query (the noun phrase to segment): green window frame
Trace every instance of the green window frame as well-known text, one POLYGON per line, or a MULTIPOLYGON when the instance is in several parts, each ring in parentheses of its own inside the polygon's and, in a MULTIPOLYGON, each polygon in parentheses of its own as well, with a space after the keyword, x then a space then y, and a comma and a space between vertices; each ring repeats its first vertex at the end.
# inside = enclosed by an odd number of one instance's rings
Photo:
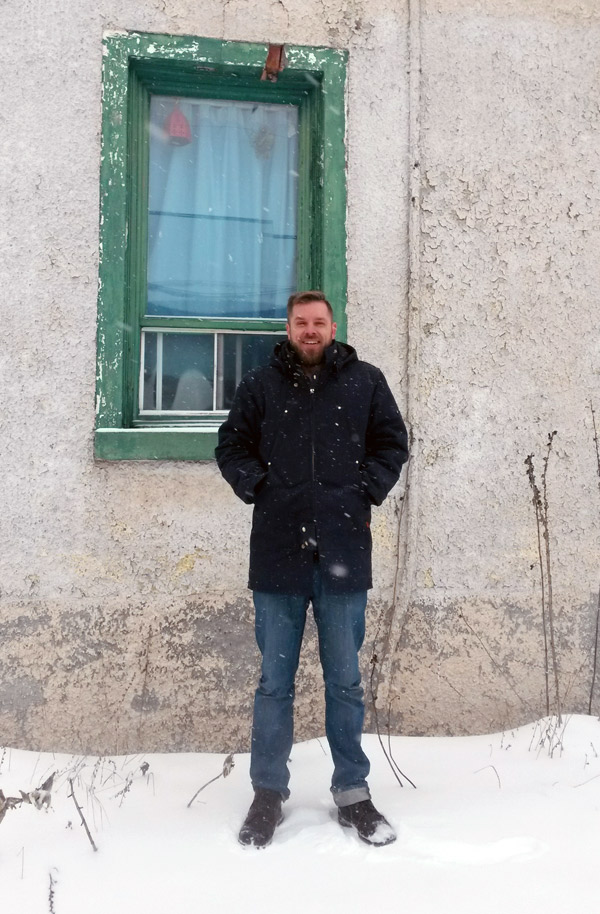
MULTIPOLYGON (((212 460, 222 414, 170 423, 163 415, 160 422, 140 419, 136 409, 141 327, 188 328, 191 321, 179 318, 151 318, 145 316, 146 284, 148 150, 147 123, 150 94, 274 102, 299 106, 299 155, 297 288, 324 288, 334 307, 339 339, 345 339, 346 270, 345 95, 347 52, 343 50, 289 45, 285 47, 286 63, 276 82, 261 81, 269 45, 135 33, 121 33, 104 36, 100 230, 95 455, 99 460, 151 459, 212 460)), ((196 317, 194 329, 284 332, 285 320, 237 321, 196 317)))

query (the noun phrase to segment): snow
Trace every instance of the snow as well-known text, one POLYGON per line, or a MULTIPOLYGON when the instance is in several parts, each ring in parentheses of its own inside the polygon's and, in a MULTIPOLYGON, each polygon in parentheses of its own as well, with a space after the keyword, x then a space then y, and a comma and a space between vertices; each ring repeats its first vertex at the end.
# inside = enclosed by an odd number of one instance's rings
POLYGON ((501 734, 449 738, 391 737, 392 756, 418 787, 399 786, 375 736, 363 737, 372 765, 370 784, 374 801, 399 833, 395 844, 373 849, 359 840, 353 829, 340 828, 328 789, 332 765, 325 740, 295 744, 290 764, 292 797, 284 806, 285 818, 268 849, 242 848, 236 835, 252 798, 248 780, 248 755, 235 756, 232 773, 222 778, 224 756, 212 754, 163 754, 99 759, 0 749, 0 790, 11 797, 37 789, 56 770, 49 810, 23 804, 8 810, 0 826, 0 893, 2 914, 103 914, 191 912, 206 914, 293 914, 306 911, 345 914, 366 911, 395 911, 413 914, 506 914, 562 914, 572 910, 597 911, 597 856, 600 843, 600 722, 593 717, 573 716, 559 729, 554 721, 541 721, 501 734), (98 851, 93 851, 70 793, 69 778, 98 851), (207 783, 190 808, 186 804, 207 783))
POLYGON ((393 840, 395 834, 393 829, 388 823, 380 823, 376 828, 372 835, 369 836, 369 842, 377 846, 377 845, 381 846, 386 844, 393 840))

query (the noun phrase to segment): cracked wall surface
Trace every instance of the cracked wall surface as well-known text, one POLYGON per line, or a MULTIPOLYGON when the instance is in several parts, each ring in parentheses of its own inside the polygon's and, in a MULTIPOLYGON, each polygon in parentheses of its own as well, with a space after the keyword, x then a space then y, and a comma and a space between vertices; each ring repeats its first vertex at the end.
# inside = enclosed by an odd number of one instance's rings
MULTIPOLYGON (((598 397, 598 163, 600 17, 594 2, 532 2, 285 0, 178 2, 83 2, 74 6, 10 0, 0 10, 6 49, 2 115, 0 222, 3 238, 0 340, 2 488, 0 579, 0 718, 4 742, 32 748, 106 752, 113 751, 247 748, 257 659, 246 579, 250 509, 238 502, 212 463, 93 462, 102 33, 128 29, 249 41, 323 45, 348 49, 347 129, 348 335, 362 357, 381 366, 411 422, 415 448, 403 507, 404 479, 373 518, 375 580, 363 664, 368 685, 375 652, 383 720, 405 733, 464 733, 513 725, 545 712, 545 687, 538 545, 525 459, 531 452, 541 481, 547 434, 557 430, 547 474, 554 598, 562 696, 569 710, 587 710, 597 607, 600 500, 590 404, 598 397)), ((297 737, 304 738, 324 732, 320 677, 313 626, 309 628, 297 689, 297 737)))
POLYGON ((416 432, 420 442, 419 502, 416 571, 397 667, 398 684, 392 702, 401 724, 425 733, 446 719, 448 732, 506 726, 546 710, 540 572, 535 516, 524 460, 533 452, 537 481, 541 485, 548 433, 557 430, 546 472, 553 594, 561 690, 569 707, 587 710, 591 684, 599 566, 598 481, 591 404, 598 398, 598 279, 599 206, 597 133, 600 97, 597 56, 600 39, 600 19, 594 5, 493 3, 485 5, 427 2, 422 6, 420 107, 419 348, 416 432), (424 720, 422 699, 412 689, 415 676, 422 694, 433 698, 424 720))

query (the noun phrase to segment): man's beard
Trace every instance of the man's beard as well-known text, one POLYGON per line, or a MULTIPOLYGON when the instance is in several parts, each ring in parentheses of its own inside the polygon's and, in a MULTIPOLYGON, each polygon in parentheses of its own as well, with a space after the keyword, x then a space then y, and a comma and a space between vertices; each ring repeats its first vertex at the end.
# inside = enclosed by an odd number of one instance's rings
POLYGON ((296 343, 290 342, 290 344, 301 364, 310 367, 320 364, 324 360, 325 345, 322 345, 313 351, 309 349, 308 351, 302 350, 296 343))

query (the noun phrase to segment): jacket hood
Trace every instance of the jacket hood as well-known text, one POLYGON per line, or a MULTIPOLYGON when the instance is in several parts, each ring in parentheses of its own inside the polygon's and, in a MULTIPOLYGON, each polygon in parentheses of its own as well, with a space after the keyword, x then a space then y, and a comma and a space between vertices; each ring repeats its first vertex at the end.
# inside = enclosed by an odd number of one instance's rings
MULTIPOLYGON (((357 360, 356 350, 348 344, 335 340, 324 350, 324 367, 336 375, 349 364, 357 360)), ((283 372, 292 376, 302 372, 301 364, 288 339, 276 345, 269 364, 283 372)))

